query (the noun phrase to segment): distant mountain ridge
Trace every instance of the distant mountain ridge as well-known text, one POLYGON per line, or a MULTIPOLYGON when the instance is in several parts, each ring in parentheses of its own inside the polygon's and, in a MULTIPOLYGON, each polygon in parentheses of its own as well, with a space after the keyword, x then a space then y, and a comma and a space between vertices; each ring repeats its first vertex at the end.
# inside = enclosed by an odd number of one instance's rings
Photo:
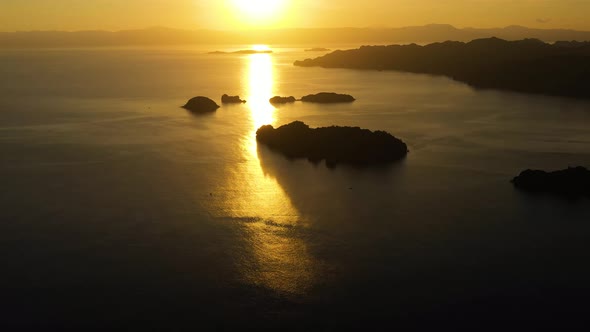
POLYGON ((508 41, 493 37, 484 39, 477 39, 467 43, 454 41, 435 43, 424 46, 415 45, 365 46, 358 49, 333 52, 318 58, 295 62, 296 66, 309 67, 342 68, 374 70, 390 70, 446 76, 455 80, 466 83, 476 88, 490 89, 590 99, 590 42, 559 42, 549 44, 537 39, 527 39, 516 41, 508 41))
POLYGON ((136 30, 127 30, 114 32, 104 31, 80 31, 72 32, 54 31, 0 32, 0 48, 72 47, 164 45, 201 44, 305 44, 322 45, 326 44, 397 43, 424 43, 441 42, 449 40, 466 41, 482 38, 496 37, 507 40, 514 40, 533 38, 549 42, 563 40, 590 41, 590 31, 582 31, 562 29, 535 29, 518 26, 510 26, 503 28, 484 29, 476 28, 456 28, 452 25, 438 24, 397 28, 327 28, 285 29, 245 31, 189 30, 174 29, 159 27, 136 30))

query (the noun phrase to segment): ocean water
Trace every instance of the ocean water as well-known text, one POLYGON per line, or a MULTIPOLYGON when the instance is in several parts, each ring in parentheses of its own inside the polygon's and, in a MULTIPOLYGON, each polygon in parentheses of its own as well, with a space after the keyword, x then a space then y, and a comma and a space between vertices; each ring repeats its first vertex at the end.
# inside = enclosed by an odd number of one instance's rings
POLYGON ((590 199, 567 200, 547 195, 531 195, 514 190, 509 180, 526 168, 553 170, 575 165, 590 166, 590 101, 476 90, 446 78, 405 73, 293 67, 293 61, 319 55, 294 47, 276 49, 273 55, 211 55, 212 47, 157 48, 0 50, 0 248, 2 255, 0 325, 12 330, 38 328, 178 330, 261 328, 320 329, 419 327, 447 323, 483 328, 487 322, 527 326, 574 325, 587 321, 590 272, 586 262, 590 252, 590 199), (281 125, 298 119, 312 126, 348 125, 388 131, 406 142, 411 151, 406 160, 386 167, 361 169, 342 166, 332 169, 302 160, 291 161, 255 144, 255 130, 263 124, 281 125), (297 103, 276 108, 267 102, 272 95, 299 96, 322 91, 353 94, 358 100, 351 105, 316 105, 297 103), (180 108, 191 96, 205 95, 218 101, 223 93, 238 94, 249 101, 245 104, 224 106, 212 115, 193 115, 180 108))

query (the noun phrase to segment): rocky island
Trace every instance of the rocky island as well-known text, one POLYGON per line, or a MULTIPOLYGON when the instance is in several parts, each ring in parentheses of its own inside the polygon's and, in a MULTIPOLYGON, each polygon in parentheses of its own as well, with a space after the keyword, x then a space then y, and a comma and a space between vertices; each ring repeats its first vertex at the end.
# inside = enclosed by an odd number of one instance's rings
POLYGON ((224 94, 221 99, 222 104, 237 104, 246 103, 246 101, 239 98, 241 97, 237 96, 230 96, 226 94, 224 94))
POLYGON ((182 107, 185 109, 190 111, 194 113, 207 113, 216 111, 220 106, 215 103, 214 101, 209 98, 200 96, 191 99, 182 107))
POLYGON ((405 158, 408 152, 408 147, 404 142, 388 133, 383 131, 372 131, 355 127, 339 127, 335 126, 313 129, 301 121, 296 121, 275 129, 272 125, 262 126, 256 133, 258 142, 267 146, 271 149, 279 152, 289 158, 297 159, 304 158, 316 163, 324 159, 329 167, 333 167, 339 164, 346 164, 360 166, 366 166, 393 162, 405 158))
POLYGON ((273 96, 275 97, 270 98, 269 102, 272 104, 283 104, 294 103, 297 101, 295 97, 291 96, 289 97, 273 96))
POLYGON ((583 167, 571 167, 567 169, 551 172, 547 172, 540 170, 526 170, 512 180, 515 187, 524 191, 542 193, 550 193, 570 197, 576 197, 585 196, 590 197, 590 171, 583 167))
POLYGON ((353 103, 356 99, 350 95, 344 94, 340 94, 329 92, 320 92, 322 93, 308 95, 301 98, 301 102, 316 103, 321 103, 325 104, 332 103, 353 103))
POLYGON ((209 52, 208 54, 216 55, 233 54, 245 55, 260 54, 271 54, 274 52, 271 50, 239 50, 233 52, 217 51, 209 52))
POLYGON ((481 89, 494 89, 519 92, 582 98, 590 98, 590 42, 559 42, 548 44, 536 39, 528 39, 516 41, 508 41, 496 38, 476 39, 467 43, 450 41, 423 46, 417 45, 364 46, 358 49, 342 51, 338 50, 318 58, 295 62, 296 66, 309 67, 342 68, 374 70, 392 70, 445 76, 481 89))
POLYGON ((311 48, 303 50, 306 52, 327 52, 331 51, 331 50, 327 48, 317 47, 315 48, 311 48))

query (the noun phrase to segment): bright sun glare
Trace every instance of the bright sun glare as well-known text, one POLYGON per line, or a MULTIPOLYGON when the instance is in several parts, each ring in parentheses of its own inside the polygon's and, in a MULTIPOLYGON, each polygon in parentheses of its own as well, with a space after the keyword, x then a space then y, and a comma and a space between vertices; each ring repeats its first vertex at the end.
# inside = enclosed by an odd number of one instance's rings
POLYGON ((264 45, 258 44, 260 45, 252 45, 252 49, 255 51, 261 52, 265 51, 269 51, 271 50, 269 46, 268 45, 264 45))
MULTIPOLYGON (((236 9, 237 7, 238 14, 242 19, 251 21, 256 20, 267 20, 276 19, 285 7, 287 0, 232 0, 236 9)), ((265 22, 257 22, 261 24, 265 22)))

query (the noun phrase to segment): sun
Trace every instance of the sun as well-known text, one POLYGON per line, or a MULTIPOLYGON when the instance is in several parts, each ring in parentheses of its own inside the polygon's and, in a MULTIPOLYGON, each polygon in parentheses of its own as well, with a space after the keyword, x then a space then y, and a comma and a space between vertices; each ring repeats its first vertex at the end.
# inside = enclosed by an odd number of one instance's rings
POLYGON ((234 14, 244 22, 254 25, 264 25, 279 19, 283 12, 287 4, 288 0, 230 0, 234 3, 232 7, 238 12, 234 14))
POLYGON ((255 44, 257 45, 252 45, 251 49, 258 52, 262 52, 271 51, 271 48, 267 45, 259 44, 255 44))

